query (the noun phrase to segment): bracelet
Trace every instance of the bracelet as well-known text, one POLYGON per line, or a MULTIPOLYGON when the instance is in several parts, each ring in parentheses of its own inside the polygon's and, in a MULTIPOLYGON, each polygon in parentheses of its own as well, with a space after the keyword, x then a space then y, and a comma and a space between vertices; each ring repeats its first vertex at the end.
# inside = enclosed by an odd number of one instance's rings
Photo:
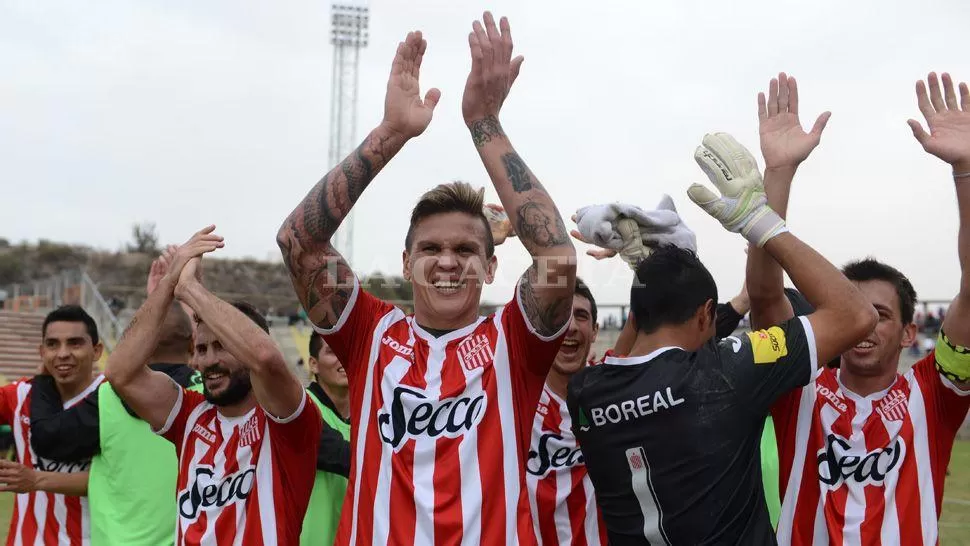
POLYGON ((966 178, 970 177, 970 172, 966 172, 962 173, 953 173, 952 177, 955 179, 959 179, 966 178))

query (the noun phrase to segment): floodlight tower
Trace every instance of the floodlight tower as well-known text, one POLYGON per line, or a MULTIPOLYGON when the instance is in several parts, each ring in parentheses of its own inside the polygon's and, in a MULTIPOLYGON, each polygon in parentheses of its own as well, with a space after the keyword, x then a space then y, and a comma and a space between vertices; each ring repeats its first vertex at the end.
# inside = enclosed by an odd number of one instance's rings
MULTIPOLYGON (((369 9, 364 2, 346 1, 332 4, 332 13, 331 43, 333 47, 329 153, 329 165, 336 165, 352 152, 357 143, 356 138, 357 105, 358 101, 358 79, 360 50, 368 45, 369 9)), ((353 211, 342 222, 334 241, 337 249, 349 263, 353 264, 353 211)))

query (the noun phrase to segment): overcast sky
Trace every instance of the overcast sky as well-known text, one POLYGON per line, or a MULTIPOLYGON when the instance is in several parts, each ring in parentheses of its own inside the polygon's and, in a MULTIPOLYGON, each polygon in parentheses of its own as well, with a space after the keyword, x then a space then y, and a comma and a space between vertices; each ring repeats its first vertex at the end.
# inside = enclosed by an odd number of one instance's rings
MULTIPOLYGON (((686 199, 686 186, 706 179, 691 157, 704 132, 729 131, 758 155, 756 95, 780 69, 799 78, 803 124, 810 127, 819 111, 834 112, 821 144, 798 174, 789 215, 791 229, 837 264, 869 254, 894 264, 910 276, 922 298, 951 298, 958 288, 956 204, 947 165, 921 151, 905 123, 917 115, 913 83, 930 70, 953 71, 955 79, 970 80, 966 35, 970 4, 956 0, 929 2, 854 0, 700 2, 677 0, 575 2, 562 0, 473 2, 451 0, 371 1, 370 44, 360 58, 359 139, 381 119, 384 87, 396 44, 410 29, 423 29, 429 43, 422 73, 422 87, 439 86, 443 95, 429 131, 408 145, 374 181, 356 207, 356 270, 398 273, 409 210, 420 194, 437 183, 460 179, 487 186, 490 201, 496 198, 462 121, 459 101, 470 63, 466 35, 484 7, 510 18, 517 51, 527 58, 500 118, 512 141, 567 217, 581 205, 618 200, 653 207, 663 192, 672 194, 687 224, 698 234, 700 256, 716 276, 724 300, 735 293, 743 280, 743 239, 727 232, 686 199)), ((0 236, 13 240, 45 238, 116 249, 129 239, 131 223, 154 220, 164 241, 180 242, 204 224, 215 223, 228 242, 221 255, 279 259, 274 234, 283 219, 327 169, 330 82, 329 3, 307 1, 69 0, 0 0, 0 236)), ((592 263, 589 257, 579 269, 602 304, 626 301, 631 274, 621 262, 592 263)), ((484 295, 490 301, 504 300, 527 263, 526 251, 515 244, 499 250, 499 279, 484 295)))

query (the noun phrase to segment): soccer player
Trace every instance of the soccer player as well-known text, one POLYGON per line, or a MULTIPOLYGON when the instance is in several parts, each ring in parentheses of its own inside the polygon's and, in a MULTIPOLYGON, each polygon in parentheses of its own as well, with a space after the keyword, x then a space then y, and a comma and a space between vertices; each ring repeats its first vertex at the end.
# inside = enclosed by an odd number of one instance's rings
POLYGON ((418 93, 419 71, 426 44, 419 32, 410 33, 398 48, 388 84, 383 121, 354 152, 317 184, 284 222, 277 237, 298 294, 311 320, 346 369, 351 396, 352 470, 335 544, 535 544, 525 485, 525 464, 533 417, 548 372, 566 332, 575 277, 575 251, 552 199, 512 146, 499 121, 499 112, 523 60, 512 58, 512 37, 504 17, 498 26, 489 12, 482 23, 475 21, 469 40, 473 63, 462 101, 462 112, 474 144, 520 239, 534 260, 519 282, 513 300, 489 317, 478 316, 482 286, 492 280, 497 263, 481 194, 465 183, 444 184, 426 193, 413 209, 402 258, 404 277, 414 285, 414 316, 364 293, 351 269, 330 243, 332 235, 366 186, 407 141, 425 131, 440 93, 432 88, 422 101, 418 93))
POLYGON ((607 357, 603 364, 582 369, 569 383, 567 400, 577 438, 582 448, 612 544, 774 544, 774 533, 770 524, 761 481, 759 454, 763 425, 772 403, 782 394, 809 381, 811 367, 861 340, 875 323, 875 314, 858 289, 824 258, 785 229, 784 222, 766 205, 761 177, 753 158, 727 134, 707 135, 694 156, 721 192, 722 197, 695 183, 687 194, 730 231, 738 232, 773 255, 817 310, 810 316, 791 320, 764 330, 714 343, 717 290, 712 277, 693 252, 672 246, 658 248, 638 265, 630 302, 638 333, 627 358, 607 357))
MULTIPOLYGON (((870 258, 849 264, 843 270, 878 312, 879 322, 859 343, 841 354, 841 368, 814 370, 809 384, 780 398, 772 409, 779 441, 783 506, 778 535, 779 544, 881 544, 936 545, 945 476, 955 435, 970 407, 970 295, 970 188, 964 180, 970 179, 970 93, 965 83, 959 86, 962 110, 950 75, 942 74, 942 89, 935 73, 928 75, 929 95, 924 82, 917 82, 917 102, 931 132, 927 133, 916 120, 908 121, 916 138, 927 152, 951 164, 960 218, 958 242, 962 275, 959 293, 952 302, 934 350, 904 374, 898 372, 900 353, 915 341, 917 331, 913 319, 916 293, 908 279, 897 270, 870 258)), ((758 95, 765 166, 778 168, 783 175, 766 183, 769 198, 783 215, 795 169, 814 147, 801 131, 798 121, 798 94, 794 80, 782 74, 770 84, 768 98, 758 95), (785 155, 765 149, 766 126, 790 128, 785 155)), ((754 324, 764 324, 793 316, 781 291, 782 279, 779 268, 759 250, 749 252, 748 274, 754 324)))
MULTIPOLYGON (((17 457, 21 464, 4 461, 0 466, 0 490, 17 492, 7 540, 7 545, 32 544, 90 544, 90 522, 87 499, 89 458, 58 462, 38 456, 31 447, 31 413, 32 381, 21 381, 0 387, 0 422, 13 427, 17 457)), ((94 363, 101 357, 103 349, 94 320, 81 307, 68 305, 48 313, 43 322, 41 352, 45 374, 50 374, 65 408, 77 404, 102 383, 103 375, 93 376, 94 363)))
POLYGON ((548 374, 533 423, 530 449, 526 460, 527 484, 534 528, 539 546, 585 544, 592 546, 607 544, 605 528, 597 508, 592 483, 587 475, 583 455, 576 441, 566 403, 567 384, 571 376, 587 365, 592 345, 595 341, 598 331, 596 303, 588 286, 577 278, 572 305, 572 318, 563 343, 548 374))
POLYGON ((187 243, 162 255, 167 273, 139 309, 109 360, 104 374, 120 397, 159 434, 174 443, 178 459, 176 544, 297 544, 313 481, 317 448, 323 423, 319 413, 268 334, 266 320, 248 304, 230 304, 215 297, 201 285, 201 256, 222 246, 222 238, 214 235, 212 225, 193 235, 187 243), (193 310, 197 322, 194 363, 203 376, 203 394, 185 390, 165 374, 146 366, 158 342, 160 329, 176 296, 193 310))
MULTIPOLYGON (((119 398, 109 383, 105 382, 80 402, 65 409, 51 376, 39 376, 34 379, 31 400, 32 447, 39 456, 56 461, 91 459, 88 495, 90 501, 91 539, 93 544, 129 544, 143 546, 170 546, 175 540, 176 507, 171 494, 176 490, 178 462, 173 445, 152 432, 148 424, 137 417, 132 409, 119 398)), ((201 390, 201 377, 189 367, 193 344, 191 320, 179 305, 173 304, 160 328, 158 342, 149 360, 151 369, 165 374, 182 387, 197 391, 201 390)), ((148 279, 148 294, 152 293, 165 273, 161 260, 155 260, 148 279)))
POLYGON ((301 546, 313 546, 323 544, 333 544, 346 490, 350 464, 350 405, 347 375, 343 367, 332 350, 319 333, 313 332, 310 337, 308 366, 314 377, 307 389, 311 399, 321 412, 324 422, 324 429, 338 435, 342 445, 339 450, 326 452, 324 448, 326 441, 322 436, 316 476, 301 535, 301 546))

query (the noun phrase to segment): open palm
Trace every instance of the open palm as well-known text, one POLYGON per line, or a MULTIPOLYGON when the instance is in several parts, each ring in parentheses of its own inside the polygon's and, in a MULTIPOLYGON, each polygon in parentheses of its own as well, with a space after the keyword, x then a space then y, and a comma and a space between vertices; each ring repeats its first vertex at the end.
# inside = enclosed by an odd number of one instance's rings
POLYGON ((950 74, 942 73, 943 89, 942 93, 936 74, 931 72, 928 77, 929 95, 923 81, 917 82, 916 90, 919 108, 925 117, 929 132, 925 131, 918 121, 910 119, 908 122, 913 131, 915 137, 921 144, 925 151, 953 165, 955 169, 965 172, 970 166, 970 90, 965 82, 959 84, 962 106, 958 104, 955 90, 950 74))
POLYGON ((399 43, 387 87, 385 102, 384 123, 387 128, 408 138, 420 135, 428 126, 432 118, 433 111, 440 98, 440 91, 435 88, 430 89, 422 100, 419 85, 420 69, 427 43, 419 30, 408 34, 404 42, 399 43))
POLYGON ((819 116, 810 132, 805 132, 801 125, 798 114, 798 97, 797 84, 794 78, 781 73, 777 79, 772 79, 769 88, 769 94, 759 93, 758 97, 759 109, 759 129, 761 149, 767 168, 796 167, 805 160, 819 143, 823 131, 831 114, 827 111, 819 116))

